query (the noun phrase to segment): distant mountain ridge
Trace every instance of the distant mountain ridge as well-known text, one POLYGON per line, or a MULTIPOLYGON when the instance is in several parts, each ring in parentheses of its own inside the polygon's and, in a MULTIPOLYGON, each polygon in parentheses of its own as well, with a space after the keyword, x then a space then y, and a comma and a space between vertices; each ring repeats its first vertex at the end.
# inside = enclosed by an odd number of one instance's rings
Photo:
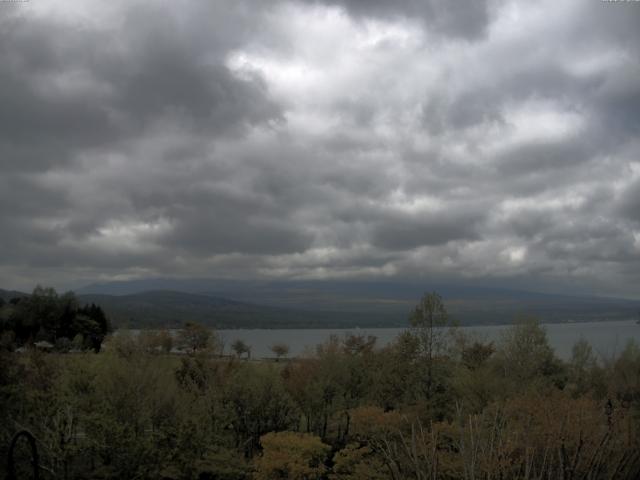
POLYGON ((9 301, 13 298, 17 298, 25 296, 29 295, 28 294, 23 292, 12 290, 8 290, 0 289, 0 298, 5 301, 9 301))
MULTIPOLYGON (((559 295, 483 287, 433 286, 384 282, 325 282, 303 281, 269 282, 250 281, 153 279, 148 281, 114 282, 87 286, 75 291, 80 302, 100 305, 115 325, 136 328, 179 327, 189 320, 220 328, 321 328, 392 327, 406 326, 409 313, 425 291, 437 291, 443 296, 447 309, 454 318, 464 325, 497 324, 510 323, 519 316, 532 315, 544 322, 565 322, 637 319, 640 311, 640 301, 624 299, 559 295)), ((0 289, 0 298, 7 300, 27 293, 0 289)))
MULTIPOLYGON (((103 309, 115 327, 138 328, 179 328, 189 321, 196 322, 220 329, 251 328, 351 328, 359 326, 389 326, 389 317, 385 315, 353 312, 309 311, 275 307, 227 299, 216 296, 167 290, 155 290, 123 295, 113 295, 97 293, 79 294, 77 298, 81 304, 97 304, 103 309)), ((16 297, 29 296, 27 293, 0 289, 0 297, 6 301, 16 297)))
POLYGON ((145 327, 180 327, 187 321, 193 321, 219 328, 284 328, 291 327, 298 328, 327 326, 332 327, 353 326, 353 324, 345 324, 327 314, 293 310, 237 301, 210 295, 164 290, 154 290, 125 295, 85 294, 77 296, 81 302, 95 303, 101 306, 116 325, 134 328, 145 327))
MULTIPOLYGON (((546 322, 615 320, 637 318, 640 307, 640 301, 605 297, 561 295, 487 287, 432 285, 417 283, 348 281, 247 281, 210 279, 150 279, 89 285, 78 290, 82 297, 92 298, 89 293, 110 294, 113 298, 102 300, 114 305, 112 310, 125 314, 119 306, 126 303, 130 311, 140 311, 141 304, 125 300, 125 296, 151 295, 153 303, 174 314, 193 314, 207 323, 214 322, 237 327, 250 325, 271 328, 290 326, 296 328, 306 327, 405 326, 410 311, 425 291, 438 291, 443 297, 448 310, 461 324, 491 324, 510 323, 518 316, 533 315, 546 322), (223 299, 236 307, 214 306, 203 299, 223 299), (200 305, 208 304, 201 313, 198 308, 185 309, 180 303, 194 301, 200 305), (177 293, 197 296, 197 301, 190 297, 176 297, 177 293), (172 300, 162 299, 168 295, 172 300)), ((164 318, 147 309, 148 318, 164 318)))

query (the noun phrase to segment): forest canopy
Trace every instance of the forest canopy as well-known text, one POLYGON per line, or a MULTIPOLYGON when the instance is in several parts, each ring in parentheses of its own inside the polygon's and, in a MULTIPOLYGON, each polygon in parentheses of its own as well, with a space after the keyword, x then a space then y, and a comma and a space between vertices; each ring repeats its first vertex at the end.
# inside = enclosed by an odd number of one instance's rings
POLYGON ((82 350, 92 349, 98 352, 104 339, 111 330, 110 322, 101 307, 94 304, 81 305, 73 292, 69 292, 59 295, 54 288, 37 286, 30 295, 16 297, 0 302, 0 342, 5 349, 12 349, 35 344, 45 348, 54 348, 59 351, 67 351, 71 349, 82 350))
MULTIPOLYGON (((534 319, 525 319, 511 326, 495 343, 461 332, 448 319, 445 307, 438 295, 426 294, 410 317, 412 326, 388 345, 378 346, 375 337, 353 334, 334 336, 303 356, 272 361, 253 360, 244 350, 230 346, 236 355, 222 356, 216 333, 190 324, 179 342, 185 344, 181 355, 170 354, 172 342, 167 334, 114 335, 100 354, 61 355, 32 349, 22 356, 0 348, 0 455, 6 456, 6 447, 19 430, 27 429, 36 439, 43 471, 56 473, 44 478, 131 479, 273 479, 322 480, 487 479, 494 478, 637 479, 640 473, 640 348, 632 341, 618 356, 599 358, 585 341, 578 342, 569 360, 559 359, 549 344, 545 329, 534 319)), ((16 454, 18 465, 29 467, 29 456, 16 454)), ((56 296, 37 294, 36 301, 56 296)))

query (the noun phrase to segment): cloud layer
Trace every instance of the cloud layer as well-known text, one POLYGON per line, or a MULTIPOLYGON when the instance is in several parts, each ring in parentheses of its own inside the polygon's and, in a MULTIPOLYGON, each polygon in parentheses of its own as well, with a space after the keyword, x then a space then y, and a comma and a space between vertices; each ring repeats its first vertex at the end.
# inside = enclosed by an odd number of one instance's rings
POLYGON ((191 2, 38 2, 0 4, 0 279, 2 286, 24 288, 40 282, 66 287, 90 281, 155 276, 197 276, 250 278, 420 278, 515 284, 536 289, 556 288, 640 297, 640 6, 634 2, 472 2, 454 5, 444 1, 219 1, 196 6, 191 2))

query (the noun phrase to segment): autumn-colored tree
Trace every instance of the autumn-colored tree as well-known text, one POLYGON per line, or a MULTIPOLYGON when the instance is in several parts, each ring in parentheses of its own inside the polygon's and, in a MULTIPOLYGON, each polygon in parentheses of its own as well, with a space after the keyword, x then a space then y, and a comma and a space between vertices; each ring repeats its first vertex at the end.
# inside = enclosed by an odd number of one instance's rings
POLYGON ((355 437, 361 440, 380 438, 384 438, 393 433, 399 431, 404 421, 401 414, 396 411, 391 411, 385 412, 382 408, 373 406, 364 406, 352 410, 353 433, 355 437))
POLYGON ((218 348, 217 336, 214 331, 200 324, 193 322, 187 322, 179 333, 178 336, 178 345, 187 352, 195 352, 199 350, 210 349, 216 353, 218 353, 218 348))
POLYGON ((345 352, 350 355, 362 355, 371 353, 375 346, 377 340, 377 336, 367 335, 367 336, 350 333, 351 334, 346 334, 343 340, 343 348, 345 352))
POLYGON ((461 425, 458 448, 466 469, 472 469, 478 478, 623 478, 627 479, 636 478, 640 470, 640 456, 637 451, 637 435, 633 431, 631 419, 623 409, 614 408, 610 411, 602 404, 586 396, 575 399, 566 393, 556 389, 509 398, 504 405, 494 405, 478 416, 471 417, 461 425))
POLYGON ((476 370, 484 365, 488 359, 492 356, 495 351, 495 348, 493 342, 487 343, 482 343, 478 341, 475 341, 462 350, 461 355, 461 360, 464 366, 471 370, 476 370))
POLYGON ((287 344, 283 343, 275 343, 277 344, 273 344, 270 348, 272 352, 276 355, 276 361, 279 361, 281 357, 286 357, 289 353, 290 348, 287 344))
POLYGON ((334 465, 332 471, 328 478, 331 480, 385 480, 390 478, 389 472, 381 457, 369 446, 356 443, 350 443, 334 455, 333 460, 334 465))
POLYGON ((173 347, 174 341, 173 337, 170 332, 166 329, 161 329, 157 334, 157 342, 160 349, 163 353, 170 353, 173 347))
POLYGON ((441 458, 439 450, 441 440, 446 437, 441 435, 439 424, 423 425, 418 417, 411 415, 402 415, 397 412, 385 412, 381 409, 374 407, 362 407, 352 412, 355 437, 364 445, 368 445, 385 467, 386 478, 397 480, 407 479, 456 478, 448 476, 439 477, 441 458))
POLYGON ((271 432, 259 438, 264 452, 255 462, 256 472, 254 476, 255 480, 274 480, 278 479, 297 480, 320 480, 328 470, 325 464, 331 447, 322 442, 319 437, 304 433, 288 432, 271 432))

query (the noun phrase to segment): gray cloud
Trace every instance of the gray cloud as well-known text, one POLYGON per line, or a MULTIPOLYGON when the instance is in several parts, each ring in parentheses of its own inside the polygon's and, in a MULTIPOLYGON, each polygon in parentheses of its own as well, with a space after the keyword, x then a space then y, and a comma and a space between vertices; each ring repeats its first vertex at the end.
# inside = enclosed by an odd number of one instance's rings
POLYGON ((82 3, 85 11, 44 1, 10 5, 0 11, 0 251, 0 286, 26 288, 39 281, 67 287, 98 279, 176 275, 297 278, 367 277, 471 279, 543 289, 552 287, 636 296, 640 262, 640 148, 639 7, 632 3, 570 1, 559 7, 556 3, 403 1, 218 1, 200 5, 180 1, 167 5, 146 2, 82 3))
POLYGON ((357 17, 388 19, 395 19, 399 17, 405 20, 418 19, 423 22, 427 28, 437 34, 448 36, 472 39, 482 36, 488 26, 489 14, 489 6, 486 0, 470 2, 457 2, 453 3, 442 0, 400 0, 392 2, 381 0, 313 0, 311 3, 322 3, 342 6, 351 14, 357 17))
MULTIPOLYGON (((184 37, 187 33, 172 12, 133 4, 123 8, 126 20, 123 25, 95 28, 16 13, 6 13, 1 17, 0 50, 3 60, 0 70, 2 85, 0 92, 0 147, 3 169, 18 169, 58 167, 73 160, 80 151, 95 148, 113 148, 114 144, 143 134, 159 122, 181 124, 211 136, 221 135, 242 127, 280 119, 279 107, 268 98, 266 86, 259 77, 235 78, 224 64, 226 50, 217 50, 219 38, 213 33, 212 48, 202 40, 184 37)), ((185 21, 193 20, 198 13, 209 19, 219 11, 213 8, 204 12, 192 11, 185 21)), ((200 22, 199 28, 215 31, 220 22, 200 22)))
POLYGON ((444 212, 438 215, 422 216, 418 217, 412 216, 397 218, 393 217, 375 226, 372 240, 373 244, 385 249, 400 250, 410 249, 426 245, 440 245, 456 240, 478 240, 480 236, 476 230, 476 224, 480 222, 481 218, 475 218, 467 214, 459 215, 453 215, 449 212, 444 212))
POLYGON ((628 186, 622 194, 616 209, 618 213, 627 218, 640 224, 640 180, 637 180, 628 186))

